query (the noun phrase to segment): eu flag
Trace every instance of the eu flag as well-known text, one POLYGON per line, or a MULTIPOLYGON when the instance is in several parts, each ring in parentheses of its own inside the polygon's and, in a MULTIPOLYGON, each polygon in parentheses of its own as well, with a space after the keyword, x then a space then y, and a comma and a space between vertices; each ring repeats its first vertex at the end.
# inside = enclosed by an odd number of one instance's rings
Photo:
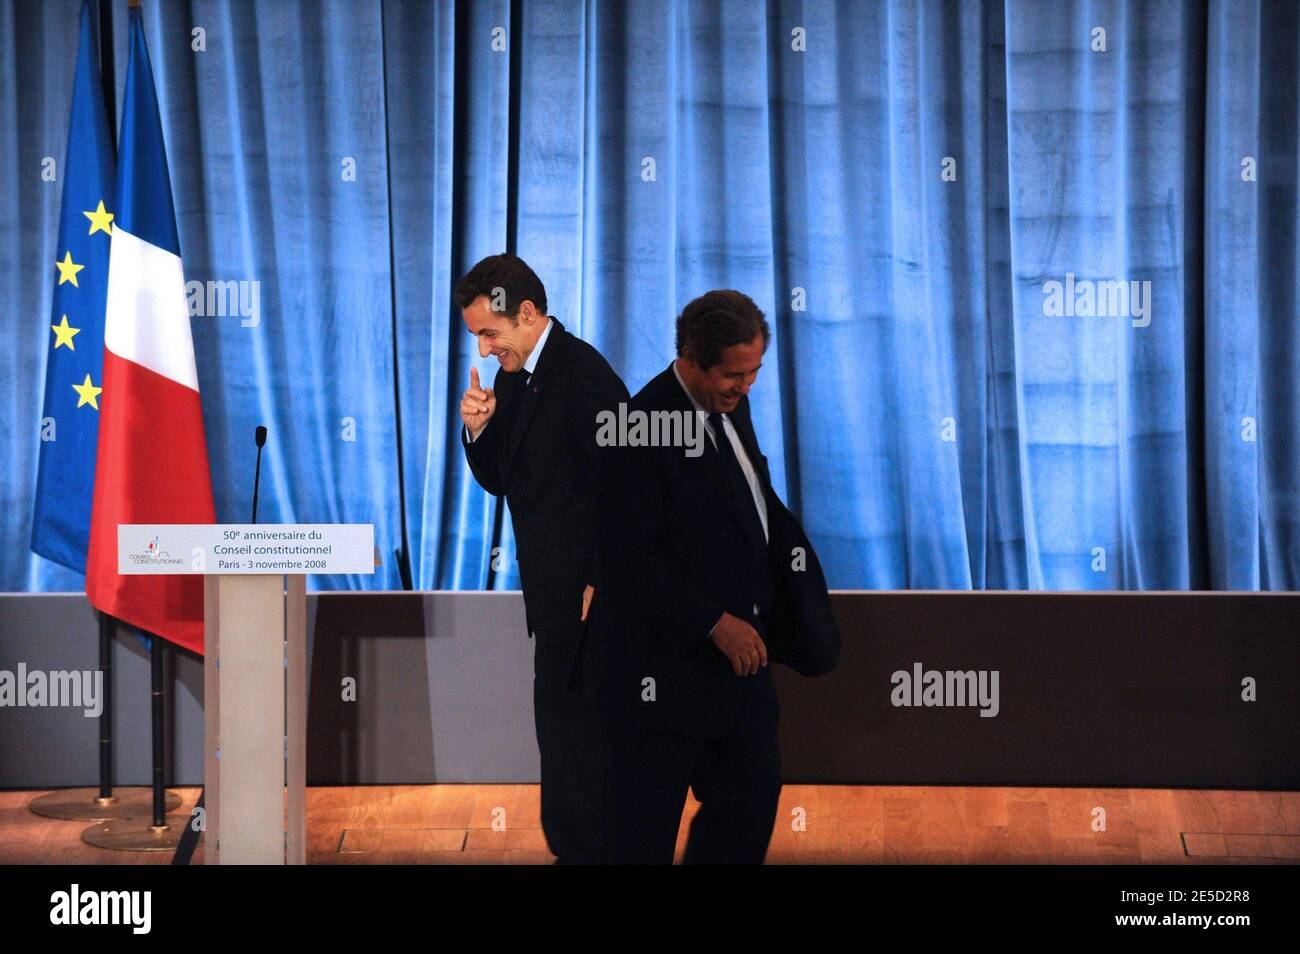
POLYGON ((34 552, 80 572, 85 571, 96 463, 103 359, 105 310, 115 189, 115 151, 108 123, 98 59, 98 33, 89 0, 84 0, 82 14, 66 155, 62 169, 63 187, 58 242, 50 267, 54 290, 48 343, 43 416, 31 547, 34 552))

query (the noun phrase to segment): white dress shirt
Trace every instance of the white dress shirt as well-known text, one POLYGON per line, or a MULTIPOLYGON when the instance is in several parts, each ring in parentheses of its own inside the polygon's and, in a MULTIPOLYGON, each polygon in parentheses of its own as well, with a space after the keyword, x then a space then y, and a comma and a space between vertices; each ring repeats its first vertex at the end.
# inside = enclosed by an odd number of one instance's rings
POLYGON ((525 384, 531 383, 531 378, 550 333, 553 323, 552 319, 547 315, 547 323, 535 346, 525 362, 524 369, 528 374, 525 384))
MULTIPOLYGON (((523 370, 527 372, 526 384, 531 383, 531 377, 535 369, 553 324, 552 319, 547 315, 547 323, 533 350, 525 361, 523 370)), ((465 428, 467 442, 472 443, 481 435, 488 425, 487 424, 472 436, 465 428)))

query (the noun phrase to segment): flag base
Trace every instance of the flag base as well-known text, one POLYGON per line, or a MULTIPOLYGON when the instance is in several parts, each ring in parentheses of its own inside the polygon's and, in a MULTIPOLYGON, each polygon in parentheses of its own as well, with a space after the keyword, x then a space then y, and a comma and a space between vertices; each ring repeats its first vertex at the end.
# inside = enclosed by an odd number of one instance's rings
POLYGON ((188 822, 188 815, 177 815, 175 824, 159 827, 153 825, 146 817, 116 819, 93 826, 82 832, 80 840, 92 846, 108 850, 174 852, 179 844, 188 822))
MULTIPOLYGON (((33 799, 27 807, 33 814, 54 819, 85 821, 105 821, 128 818, 148 818, 152 811, 152 789, 145 787, 121 787, 114 789, 114 795, 106 799, 100 797, 98 786, 53 791, 33 799)), ((182 800, 176 793, 168 791, 165 795, 165 810, 170 813, 180 807, 182 800)))

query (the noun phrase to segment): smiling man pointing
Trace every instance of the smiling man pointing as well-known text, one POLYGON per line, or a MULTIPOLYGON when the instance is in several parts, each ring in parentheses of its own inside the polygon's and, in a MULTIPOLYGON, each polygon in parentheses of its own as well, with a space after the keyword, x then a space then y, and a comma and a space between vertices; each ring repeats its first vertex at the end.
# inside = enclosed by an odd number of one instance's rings
POLYGON ((462 443, 475 479, 489 493, 507 498, 512 519, 529 633, 535 637, 534 715, 541 762, 541 816, 548 845, 561 863, 601 863, 606 851, 605 747, 601 718, 581 685, 587 619, 592 601, 601 589, 595 520, 601 468, 596 425, 597 414, 629 399, 625 385, 595 348, 571 334, 548 313, 545 288, 530 267, 515 255, 503 254, 482 259, 457 284, 452 296, 470 333, 476 336, 481 357, 495 356, 500 366, 492 388, 483 388, 474 369, 461 403, 462 443))

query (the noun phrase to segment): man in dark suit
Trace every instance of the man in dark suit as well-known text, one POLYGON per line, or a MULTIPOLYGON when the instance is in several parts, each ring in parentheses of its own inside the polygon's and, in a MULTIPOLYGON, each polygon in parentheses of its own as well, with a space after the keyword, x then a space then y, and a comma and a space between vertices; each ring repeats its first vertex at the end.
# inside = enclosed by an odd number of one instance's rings
POLYGON ((690 827, 686 863, 762 863, 771 835, 781 786, 778 741, 778 702, 764 638, 772 611, 773 572, 768 543, 769 507, 774 506, 767 463, 751 423, 747 394, 758 373, 770 332, 755 302, 737 291, 712 291, 689 303, 677 321, 677 359, 631 399, 628 420, 640 410, 663 421, 682 421, 686 446, 649 446, 630 437, 611 454, 601 505, 602 597, 592 609, 592 630, 599 644, 600 695, 609 746, 611 857, 614 862, 671 863, 688 785, 702 804, 690 827), (693 425, 705 429, 702 447, 689 443, 693 425))
POLYGON ((626 388, 601 355, 548 314, 545 287, 526 263, 511 254, 482 259, 456 286, 453 297, 470 332, 478 338, 480 355, 496 357, 501 365, 492 388, 482 388, 474 369, 462 401, 462 442, 474 477, 487 492, 507 499, 512 519, 529 633, 535 638, 534 712, 541 763, 541 815, 546 841, 560 863, 602 863, 606 856, 605 748, 599 712, 584 693, 581 681, 587 619, 593 596, 601 587, 595 520, 600 470, 595 421, 599 412, 629 398, 626 388))

